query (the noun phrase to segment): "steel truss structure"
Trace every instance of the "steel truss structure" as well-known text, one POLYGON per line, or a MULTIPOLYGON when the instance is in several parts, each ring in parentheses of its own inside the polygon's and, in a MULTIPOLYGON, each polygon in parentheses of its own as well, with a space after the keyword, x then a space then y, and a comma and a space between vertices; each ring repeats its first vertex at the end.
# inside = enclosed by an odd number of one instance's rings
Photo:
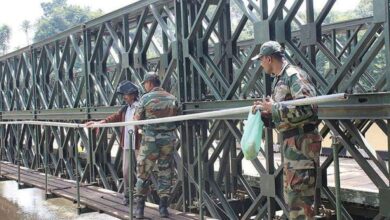
MULTIPOLYGON (((41 120, 75 122, 100 119, 117 110, 122 101, 114 92, 120 80, 127 79, 139 83, 147 71, 158 71, 162 79, 163 87, 178 97, 186 114, 209 110, 224 109, 252 104, 251 98, 257 98, 270 93, 271 78, 263 74, 260 66, 249 59, 258 52, 262 43, 268 40, 277 40, 285 46, 290 61, 303 67, 314 79, 320 94, 350 91, 354 93, 346 103, 329 104, 319 107, 323 126, 321 132, 324 137, 330 132, 339 137, 339 141, 334 144, 337 153, 347 150, 361 167, 379 190, 379 212, 376 219, 389 217, 390 183, 389 165, 366 140, 365 134, 371 126, 376 125, 383 131, 385 137, 389 137, 390 129, 389 113, 390 57, 389 1, 373 0, 373 16, 329 24, 324 23, 336 0, 328 0, 316 16, 314 12, 314 0, 277 1, 229 0, 143 0, 76 27, 45 40, 0 57, 1 120, 41 120), (382 70, 380 76, 373 76, 371 66, 377 64, 378 53, 384 51, 382 70), (367 153, 371 163, 364 158, 360 149, 367 153)), ((260 177, 258 185, 250 184, 244 176, 242 163, 243 155, 238 146, 242 133, 242 116, 199 121, 185 121, 178 130, 180 140, 175 151, 176 180, 172 187, 171 201, 175 203, 176 208, 191 212, 202 207, 208 215, 220 219, 272 218, 277 210, 287 211, 282 194, 282 167, 275 164, 271 129, 265 132, 265 146, 262 152, 266 163, 256 160, 250 161, 260 177), (204 203, 198 204, 199 195, 203 196, 204 203), (198 177, 198 165, 203 170, 198 177)), ((122 153, 117 147, 119 136, 119 128, 102 129, 98 135, 91 130, 25 125, 9 125, 0 127, 1 141, 1 159, 37 170, 48 169, 49 173, 71 179, 76 179, 75 171, 80 174, 80 181, 100 184, 103 188, 122 191, 121 167, 122 153), (75 147, 84 151, 78 155, 83 158, 76 168, 75 147)), ((328 167, 335 160, 331 153, 318 169, 321 180, 317 191, 327 198, 334 208, 337 204, 337 198, 329 188, 326 180, 328 167)), ((353 219, 352 215, 341 205, 341 215, 346 219, 353 219)), ((154 201, 158 199, 154 192, 148 200, 154 201)))

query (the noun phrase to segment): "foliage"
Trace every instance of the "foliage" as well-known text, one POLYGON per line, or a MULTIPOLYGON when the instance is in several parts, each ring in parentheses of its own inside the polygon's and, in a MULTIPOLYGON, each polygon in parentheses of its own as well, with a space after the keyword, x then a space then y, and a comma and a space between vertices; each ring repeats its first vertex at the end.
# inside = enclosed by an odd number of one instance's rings
POLYGON ((373 16, 373 0, 368 1, 360 0, 355 10, 352 11, 354 12, 352 13, 357 14, 362 17, 366 17, 373 16))
POLYGON ((72 5, 68 5, 66 0, 52 0, 52 2, 41 3, 41 7, 44 14, 38 20, 36 24, 36 30, 34 38, 34 42, 39 41, 61 32, 74 26, 80 24, 97 17, 103 14, 101 10, 96 11, 92 11, 89 7, 83 7, 72 5))
POLYGON ((0 27, 0 54, 2 54, 2 55, 7 53, 9 46, 9 42, 11 34, 11 28, 7 25, 3 25, 1 26, 0 27))
MULTIPOLYGON (((325 19, 323 24, 329 24, 373 16, 373 0, 368 1, 360 0, 356 8, 355 9, 343 12, 338 11, 337 8, 333 8, 329 13, 325 19)), ((386 62, 385 51, 383 47, 372 61, 368 67, 365 72, 365 76, 360 78, 359 82, 366 91, 371 91, 375 89, 373 84, 374 84, 382 77, 385 72, 386 66, 386 62), (371 78, 371 83, 368 79, 371 78)), ((316 56, 316 67, 318 71, 328 78, 334 76, 334 67, 326 56, 319 50, 316 56)), ((337 33, 336 38, 340 45, 341 46, 345 45, 348 39, 344 32, 339 32, 341 33, 337 33)), ((351 48, 346 54, 346 56, 342 56, 340 60, 343 64, 348 57, 348 53, 352 52, 354 48, 353 44, 351 48)), ((323 40, 326 47, 332 50, 331 40, 331 36, 328 36, 330 40, 323 40)), ((357 37, 360 39, 364 34, 367 29, 363 28, 358 32, 357 37)), ((303 12, 299 13, 299 18, 302 20, 306 20, 305 15, 303 12)), ((319 12, 317 10, 314 17, 317 18, 319 12)), ((353 89, 358 89, 358 91, 362 92, 357 87, 353 89)), ((339 51, 342 48, 338 48, 339 51)))
POLYGON ((21 28, 24 33, 25 33, 26 37, 26 44, 28 45, 30 43, 29 40, 29 32, 31 28, 31 24, 29 20, 24 20, 21 24, 21 28))

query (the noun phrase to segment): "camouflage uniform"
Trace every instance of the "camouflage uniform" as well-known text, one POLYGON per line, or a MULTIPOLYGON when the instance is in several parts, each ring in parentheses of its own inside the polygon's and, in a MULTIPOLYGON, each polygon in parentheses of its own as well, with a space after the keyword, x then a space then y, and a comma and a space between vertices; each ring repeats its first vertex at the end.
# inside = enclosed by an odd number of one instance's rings
MULTIPOLYGON (((142 126, 143 132, 141 145, 137 161, 137 181, 135 189, 135 196, 144 196, 148 193, 150 180, 149 179, 156 161, 158 166, 158 193, 160 197, 169 196, 172 176, 172 156, 176 139, 174 134, 174 130, 177 126, 175 122, 170 123, 162 123, 142 126)), ((177 101, 175 97, 161 88, 159 87, 155 87, 148 93, 143 96, 139 102, 139 106, 136 110, 135 115, 139 117, 140 120, 148 119, 152 119, 173 116, 177 115, 178 110, 177 101)))
MULTIPOLYGON (((298 132, 292 136, 283 139, 282 151, 284 156, 284 197, 290 211, 289 216, 290 219, 313 219, 314 215, 312 206, 314 202, 316 175, 316 169, 319 164, 319 157, 322 138, 316 129, 303 129, 309 127, 315 128, 317 120, 316 113, 316 109, 311 106, 300 106, 296 107, 283 105, 278 102, 282 101, 307 97, 311 97, 316 95, 315 89, 306 72, 297 67, 287 64, 283 72, 279 76, 274 79, 272 97, 275 102, 272 108, 272 120, 275 124, 276 129, 283 135, 288 133, 293 129, 298 132)), ((294 132, 289 133, 294 134, 294 132)))
MULTIPOLYGON (((281 72, 274 79, 272 87, 272 98, 273 102, 271 115, 274 126, 280 133, 283 140, 282 149, 282 153, 284 157, 284 171, 283 175, 284 181, 284 195, 285 201, 289 209, 289 219, 314 219, 314 212, 313 208, 316 178, 316 169, 319 164, 319 156, 321 148, 322 137, 320 136, 316 127, 317 121, 317 112, 315 106, 291 106, 283 105, 279 102, 283 101, 303 98, 316 96, 316 90, 307 73, 298 67, 289 64, 284 60, 281 72)), ((262 56, 270 56, 275 53, 284 53, 279 43, 274 41, 270 41, 263 44, 260 49, 260 53, 251 59, 261 59, 262 56)), ((265 124, 270 123, 265 118, 269 117, 269 113, 262 116, 265 124)))

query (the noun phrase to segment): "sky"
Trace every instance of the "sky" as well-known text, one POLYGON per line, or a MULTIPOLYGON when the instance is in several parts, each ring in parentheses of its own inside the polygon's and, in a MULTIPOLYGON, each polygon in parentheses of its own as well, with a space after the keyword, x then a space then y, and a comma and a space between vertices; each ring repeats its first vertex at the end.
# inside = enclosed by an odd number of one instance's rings
MULTIPOLYGON (((10 25, 12 32, 10 43, 10 51, 12 51, 19 47, 23 47, 27 45, 27 40, 25 34, 21 29, 21 23, 25 20, 29 20, 31 24, 34 24, 35 22, 43 13, 39 4, 50 0, 0 0, 3 4, 0 8, 0 25, 5 24, 10 25)), ((128 5, 138 0, 68 0, 68 3, 71 4, 90 7, 92 9, 101 9, 105 13, 107 13, 128 5)), ((336 9, 339 11, 345 11, 356 7, 359 0, 348 0, 348 4, 345 4, 347 0, 337 0, 332 10, 336 9)), ((314 0, 314 8, 322 8, 326 1, 327 0, 314 0)), ((292 0, 288 0, 287 2, 293 2, 292 0)), ((303 6, 300 10, 304 10, 303 6)), ((30 38, 28 42, 32 42, 30 38)))
MULTIPOLYGON (((11 27, 12 34, 10 44, 10 51, 14 50, 16 46, 17 47, 23 47, 27 45, 27 42, 25 34, 21 29, 21 23, 25 20, 29 20, 31 24, 34 24, 37 19, 42 16, 43 12, 40 6, 40 3, 45 2, 49 2, 49 0, 0 0, 2 4, 0 8, 0 25, 6 24, 11 27)), ((105 13, 110 12, 128 5, 136 0, 109 0, 111 1, 103 0, 68 0, 69 4, 84 6, 88 6, 92 9, 101 9, 105 13)))

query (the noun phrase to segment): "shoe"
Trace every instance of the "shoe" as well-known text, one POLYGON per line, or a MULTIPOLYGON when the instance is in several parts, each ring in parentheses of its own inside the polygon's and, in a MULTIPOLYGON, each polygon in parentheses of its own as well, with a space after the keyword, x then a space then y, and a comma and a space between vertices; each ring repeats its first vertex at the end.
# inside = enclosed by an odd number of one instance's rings
POLYGON ((145 200, 146 199, 142 196, 138 196, 136 197, 135 197, 134 201, 135 205, 134 216, 136 219, 143 219, 144 217, 145 200))
POLYGON ((124 206, 128 206, 129 204, 129 198, 128 197, 124 197, 122 203, 124 206))
POLYGON ((169 217, 168 206, 168 197, 166 196, 160 198, 159 209, 161 219, 162 218, 167 218, 169 217))

